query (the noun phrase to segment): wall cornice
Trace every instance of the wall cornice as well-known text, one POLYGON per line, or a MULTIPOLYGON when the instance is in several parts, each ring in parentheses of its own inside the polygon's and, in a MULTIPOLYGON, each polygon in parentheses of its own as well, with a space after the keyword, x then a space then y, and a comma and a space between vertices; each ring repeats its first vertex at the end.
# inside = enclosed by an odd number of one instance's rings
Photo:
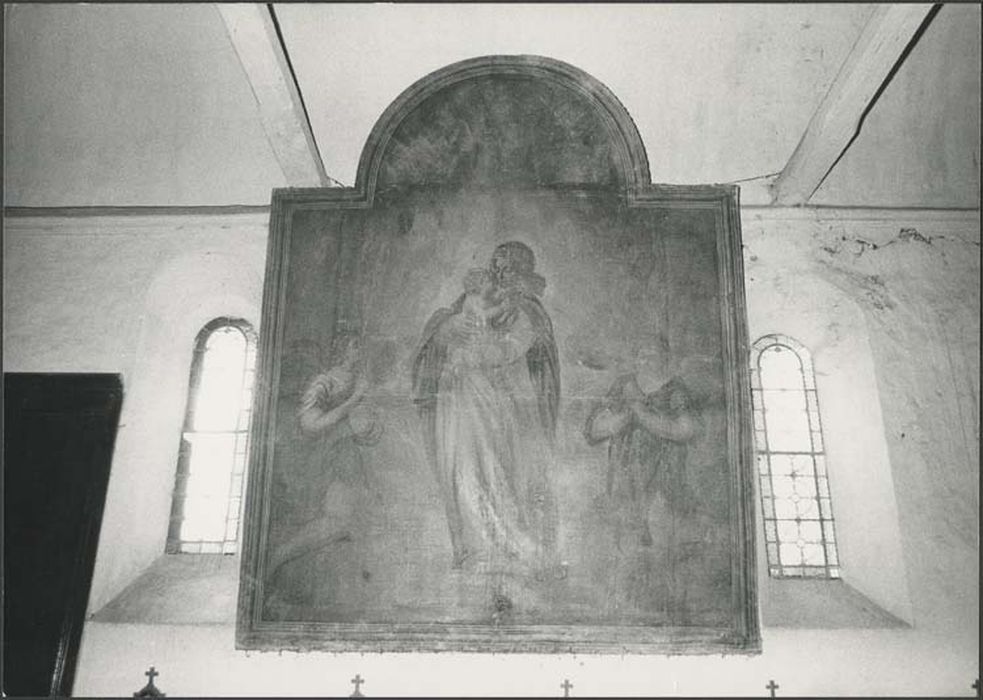
MULTIPOLYGON (((169 207, 12 208, 6 208, 2 214, 5 233, 41 233, 87 235, 106 235, 132 233, 136 230, 151 232, 165 232, 173 230, 268 226, 270 206, 169 207)), ((786 207, 742 205, 740 211, 745 222, 754 221, 868 222, 872 224, 894 225, 900 223, 946 226, 980 238, 981 211, 977 209, 952 209, 861 207, 786 207)))
POLYGON ((189 231, 240 228, 269 228, 269 206, 257 207, 153 208, 138 207, 69 209, 51 208, 30 209, 28 214, 24 209, 8 209, 4 211, 3 226, 5 234, 60 235, 116 235, 131 234, 138 231, 142 234, 168 233, 180 230, 189 231))
POLYGON ((762 206, 753 204, 740 206, 742 214, 759 220, 822 221, 887 221, 908 220, 916 222, 950 222, 959 224, 980 226, 981 209, 916 208, 890 207, 839 207, 833 206, 801 207, 762 206))

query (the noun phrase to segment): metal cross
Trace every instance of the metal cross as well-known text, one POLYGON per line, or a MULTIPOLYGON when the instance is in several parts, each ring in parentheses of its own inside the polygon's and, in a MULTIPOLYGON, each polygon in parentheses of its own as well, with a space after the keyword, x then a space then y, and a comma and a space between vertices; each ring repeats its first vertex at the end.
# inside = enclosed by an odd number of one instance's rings
POLYGON ((770 692, 770 697, 774 698, 776 695, 775 691, 781 686, 775 683, 773 679, 771 679, 766 687, 770 692))
POLYGON ((160 691, 154 684, 154 677, 160 675, 152 665, 145 673, 149 680, 147 684, 137 692, 133 693, 133 697, 155 697, 166 697, 166 694, 160 691))
POLYGON ((572 683, 566 678, 560 687, 564 690, 564 697, 570 697, 569 692, 572 687, 574 687, 572 683))
POLYGON ((358 673, 350 682, 355 685, 355 690, 349 697, 365 697, 359 690, 360 686, 364 681, 358 673))

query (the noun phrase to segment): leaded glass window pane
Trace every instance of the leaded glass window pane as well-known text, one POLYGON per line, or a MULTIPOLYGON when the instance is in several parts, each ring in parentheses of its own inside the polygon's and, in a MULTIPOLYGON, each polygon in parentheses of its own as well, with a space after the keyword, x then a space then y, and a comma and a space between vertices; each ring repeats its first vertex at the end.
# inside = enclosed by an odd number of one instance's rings
POLYGON ((241 502, 243 491, 256 352, 256 338, 252 327, 245 321, 221 317, 206 325, 196 339, 192 364, 188 403, 182 440, 166 551, 170 553, 210 553, 235 554, 237 547, 241 502))
POLYGON ((763 389, 764 417, 769 449, 775 451, 807 452, 811 450, 810 429, 804 393, 783 390, 777 391, 763 389))
POLYGON ((818 519, 819 517, 815 499, 811 498, 806 499, 800 498, 793 498, 795 509, 795 518, 800 519, 818 519))
POLYGON ((788 389, 796 391, 802 387, 802 364, 797 354, 786 346, 776 343, 769 346, 761 351, 759 359, 759 369, 762 387, 774 390, 788 389))
POLYGON ((755 436, 758 452, 757 461, 770 575, 777 577, 840 577, 821 425, 821 416, 811 356, 805 347, 787 336, 768 335, 754 343, 752 375, 752 400, 755 436))

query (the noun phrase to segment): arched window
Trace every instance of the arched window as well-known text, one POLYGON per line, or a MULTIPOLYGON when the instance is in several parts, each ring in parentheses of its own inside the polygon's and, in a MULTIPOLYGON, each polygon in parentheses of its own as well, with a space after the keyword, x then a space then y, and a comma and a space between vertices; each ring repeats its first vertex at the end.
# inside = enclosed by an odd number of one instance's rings
POLYGON ((754 422, 759 479, 769 572, 772 577, 804 577, 839 578, 840 573, 814 372, 808 349, 790 337, 776 334, 762 337, 753 344, 751 375, 754 422))
POLYGON ((195 342, 184 427, 182 434, 166 551, 170 553, 215 553, 232 554, 236 552, 241 508, 256 354, 256 333, 245 320, 222 317, 211 321, 199 333, 195 342))

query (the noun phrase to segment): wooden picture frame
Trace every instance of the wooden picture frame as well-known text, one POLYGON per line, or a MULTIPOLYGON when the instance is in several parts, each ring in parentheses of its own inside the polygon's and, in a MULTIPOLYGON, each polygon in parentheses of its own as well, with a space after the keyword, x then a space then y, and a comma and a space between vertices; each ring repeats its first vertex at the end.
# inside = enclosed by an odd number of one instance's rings
POLYGON ((606 87, 573 66, 537 56, 493 56, 456 63, 413 84, 384 112, 365 145, 354 188, 275 190, 273 198, 245 520, 236 646, 249 649, 647 653, 754 653, 759 651, 753 532, 753 456, 738 194, 735 186, 651 186, 645 149, 626 110, 606 87))

